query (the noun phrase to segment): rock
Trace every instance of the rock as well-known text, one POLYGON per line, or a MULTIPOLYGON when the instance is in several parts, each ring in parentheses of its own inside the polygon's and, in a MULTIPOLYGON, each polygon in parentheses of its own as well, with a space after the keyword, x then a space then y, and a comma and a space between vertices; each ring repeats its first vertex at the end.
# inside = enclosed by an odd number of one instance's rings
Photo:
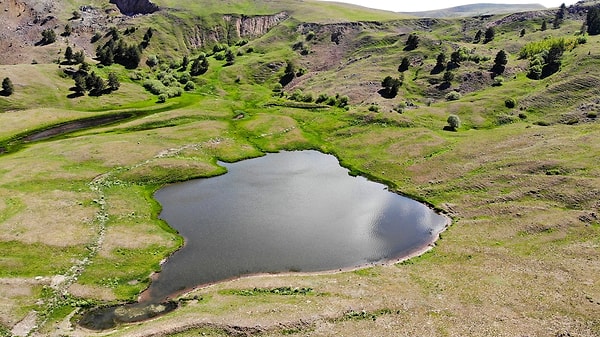
POLYGON ((122 14, 126 15, 131 16, 139 14, 150 14, 155 12, 159 10, 159 7, 155 4, 148 0, 110 0, 110 2, 116 5, 119 9, 122 14))

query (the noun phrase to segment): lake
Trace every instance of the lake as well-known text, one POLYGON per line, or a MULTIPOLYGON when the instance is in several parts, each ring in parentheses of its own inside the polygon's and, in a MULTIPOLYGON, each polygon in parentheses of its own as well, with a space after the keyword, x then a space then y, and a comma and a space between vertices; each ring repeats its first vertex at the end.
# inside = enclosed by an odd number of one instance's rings
POLYGON ((185 245, 168 259, 144 295, 147 302, 159 302, 195 287, 242 276, 263 273, 314 272, 352 268, 396 260, 422 251, 434 241, 447 224, 447 218, 420 203, 387 190, 385 185, 349 175, 334 156, 314 151, 297 151, 276 153, 235 163, 221 163, 229 172, 221 176, 168 185, 155 193, 155 197, 163 207, 160 217, 179 232, 185 239, 185 245))

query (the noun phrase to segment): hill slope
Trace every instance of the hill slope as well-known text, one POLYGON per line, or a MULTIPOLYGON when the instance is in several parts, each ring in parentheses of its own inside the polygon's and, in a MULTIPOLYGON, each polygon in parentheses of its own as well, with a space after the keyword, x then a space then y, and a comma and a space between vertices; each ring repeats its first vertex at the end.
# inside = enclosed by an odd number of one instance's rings
POLYGON ((159 10, 145 15, 123 15, 116 5, 101 0, 52 2, 5 0, 0 3, 0 18, 10 29, 2 31, 0 79, 11 78, 13 92, 0 95, 0 285, 0 336, 136 336, 249 335, 272 336, 396 335, 467 336, 598 336, 600 332, 600 258, 600 195, 599 138, 600 38, 579 33, 589 8, 585 2, 569 8, 558 28, 540 29, 555 18, 556 10, 450 19, 417 18, 309 1, 156 1, 159 10), (162 184, 224 173, 218 162, 242 160, 272 151, 314 149, 335 155, 350 171, 385 183, 390 189, 428 203, 454 220, 430 252, 407 261, 336 273, 265 275, 227 281, 180 295, 177 310, 156 319, 95 333, 75 324, 87 308, 137 300, 164 259, 184 243, 181 237, 157 219, 159 208, 151 193, 162 184), (84 63, 65 56, 67 47, 84 52, 84 63), (42 30, 54 29, 57 41, 40 43, 42 30), (454 114, 462 123, 453 131, 447 120, 454 114), (493 34, 486 41, 485 32, 492 27, 493 34))
POLYGON ((543 6, 538 4, 513 4, 509 5, 505 4, 497 4, 484 3, 480 4, 476 4, 459 6, 437 10, 414 12, 404 12, 405 14, 420 17, 440 18, 463 17, 468 17, 484 15, 491 15, 512 13, 542 10, 547 9, 543 6))

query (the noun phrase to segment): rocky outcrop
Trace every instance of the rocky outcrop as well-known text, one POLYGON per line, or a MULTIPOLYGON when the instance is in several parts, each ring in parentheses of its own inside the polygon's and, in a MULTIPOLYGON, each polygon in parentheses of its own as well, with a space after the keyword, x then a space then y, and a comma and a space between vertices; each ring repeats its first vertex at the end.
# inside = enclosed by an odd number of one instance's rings
POLYGON ((254 37, 261 36, 267 33, 270 29, 278 24, 282 21, 288 18, 288 14, 285 11, 274 15, 260 16, 249 17, 247 16, 224 15, 223 19, 228 27, 228 31, 239 37, 254 37))
POLYGON ((252 38, 261 36, 265 34, 272 28, 289 17, 286 11, 272 15, 252 16, 229 14, 222 16, 222 24, 214 26, 209 28, 205 25, 201 24, 196 25, 190 35, 189 40, 191 46, 198 48, 217 43, 221 43, 232 44, 243 38, 252 38))
POLYGON ((159 10, 159 7, 155 4, 148 0, 110 0, 110 3, 114 4, 118 7, 122 14, 126 15, 131 16, 139 14, 148 14, 153 13, 159 10))

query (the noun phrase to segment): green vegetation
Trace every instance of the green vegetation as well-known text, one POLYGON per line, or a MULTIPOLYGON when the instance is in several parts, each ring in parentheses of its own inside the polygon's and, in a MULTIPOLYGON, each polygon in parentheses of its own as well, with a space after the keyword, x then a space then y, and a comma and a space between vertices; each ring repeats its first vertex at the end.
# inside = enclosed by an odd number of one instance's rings
MULTIPOLYGON (((133 301, 149 285, 151 273, 160 270, 160 262, 181 246, 184 240, 157 217, 161 209, 151 196, 163 184, 226 173, 217 161, 238 161, 273 151, 312 149, 334 154, 351 173, 385 183, 389 189, 421 200, 452 217, 454 223, 427 254, 392 266, 377 265, 356 271, 321 274, 264 275, 224 282, 189 293, 181 307, 157 320, 115 329, 113 335, 263 334, 268 335, 318 333, 347 336, 360 331, 382 336, 418 332, 428 335, 547 335, 598 336, 600 289, 597 281, 599 233, 598 187, 600 58, 593 9, 570 7, 559 26, 545 31, 539 27, 554 20, 557 11, 451 19, 422 20, 332 3, 308 1, 155 1, 165 11, 130 18, 112 29, 82 30, 77 19, 69 22, 72 37, 44 40, 30 49, 22 64, 0 65, 0 78, 9 79, 13 92, 0 96, 0 299, 0 336, 36 309, 39 335, 86 334, 63 328, 75 307, 133 301), (24 137, 73 120, 131 112, 131 116, 116 123, 88 128, 40 140, 24 141, 24 137), (260 34, 242 36, 222 18, 252 20, 285 10, 288 16, 260 34), (218 41, 202 35, 204 31, 223 33, 218 41), (589 36, 579 32, 585 22, 589 36), (470 326, 458 317, 471 317, 470 326)), ((63 27, 83 2, 75 1, 56 12, 57 27, 63 27)), ((102 4, 99 17, 117 20, 110 16, 111 4, 102 4)), ((92 12, 81 12, 85 24, 92 12)))
POLYGON ((14 90, 14 86, 10 78, 7 77, 3 79, 2 84, 2 95, 7 96, 9 96, 13 94, 14 90))

